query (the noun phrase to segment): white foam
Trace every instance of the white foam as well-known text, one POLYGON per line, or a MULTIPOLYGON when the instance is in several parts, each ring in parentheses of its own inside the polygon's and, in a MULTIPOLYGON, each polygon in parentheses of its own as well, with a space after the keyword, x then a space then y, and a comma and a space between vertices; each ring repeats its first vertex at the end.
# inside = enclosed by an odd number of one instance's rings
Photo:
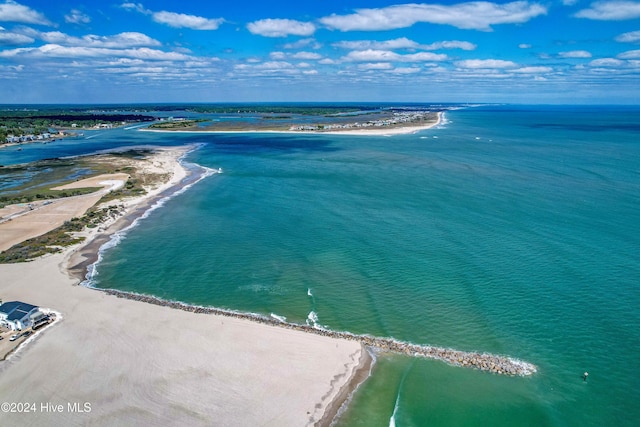
MULTIPOLYGON (((204 179, 215 174, 222 173, 222 169, 215 169, 193 164, 205 171, 202 174, 198 179, 163 198, 156 202, 139 217, 134 220, 129 226, 113 234, 109 240, 99 248, 97 261, 87 267, 87 273, 84 281, 80 284, 87 287, 95 287, 95 280, 99 273, 97 267, 103 259, 104 252, 118 245, 123 240, 130 230, 134 228, 143 220, 149 217, 153 212, 166 204, 166 202, 177 196, 182 194, 204 179)), ((182 161, 183 156, 178 160, 182 161)), ((197 149, 203 145, 198 145, 197 149)), ((192 151, 191 149, 185 155, 192 151)))
POLYGON ((286 317, 278 315, 274 313, 270 313, 270 316, 275 319, 281 322, 286 323, 286 317))
POLYGON ((306 322, 307 324, 308 325, 318 329, 321 329, 317 322, 318 322, 318 316, 316 312, 315 311, 311 311, 308 315, 306 322))
POLYGON ((312 292, 310 288, 308 288, 307 293, 307 294, 309 297, 313 297, 313 296, 312 292))

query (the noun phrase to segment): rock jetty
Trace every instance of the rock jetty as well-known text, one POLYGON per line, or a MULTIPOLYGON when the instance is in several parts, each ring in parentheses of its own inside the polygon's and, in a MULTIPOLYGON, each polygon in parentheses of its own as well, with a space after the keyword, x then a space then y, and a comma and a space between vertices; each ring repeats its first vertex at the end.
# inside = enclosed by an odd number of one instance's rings
POLYGON ((175 301, 164 300, 157 297, 110 289, 104 289, 94 288, 107 294, 119 297, 200 314, 213 314, 249 320, 278 327, 301 331, 308 333, 342 339, 357 341, 370 348, 417 357, 422 357, 439 360, 454 366, 467 367, 498 374, 514 376, 529 376, 538 371, 535 365, 509 357, 483 353, 460 351, 446 348, 413 344, 390 338, 382 338, 329 330, 308 325, 286 322, 257 314, 239 312, 217 308, 191 305, 175 301))

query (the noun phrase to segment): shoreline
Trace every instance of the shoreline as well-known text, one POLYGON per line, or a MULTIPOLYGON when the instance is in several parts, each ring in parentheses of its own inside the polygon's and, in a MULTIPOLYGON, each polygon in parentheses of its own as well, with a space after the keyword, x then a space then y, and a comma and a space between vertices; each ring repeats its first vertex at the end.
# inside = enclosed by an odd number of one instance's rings
POLYGON ((437 114, 437 120, 433 123, 420 126, 401 126, 386 128, 382 127, 370 128, 362 128, 339 130, 322 131, 290 130, 276 130, 270 129, 260 130, 256 129, 238 130, 179 130, 157 129, 142 128, 137 130, 144 132, 173 133, 196 134, 253 134, 257 133, 278 134, 289 134, 294 135, 298 134, 309 135, 344 135, 367 136, 387 136, 413 134, 422 131, 434 128, 442 123, 444 112, 440 110, 437 114))
MULTIPOLYGON (((226 323, 235 322, 245 332, 225 337, 234 341, 226 343, 228 347, 240 346, 243 350, 222 349, 232 366, 235 359, 256 358, 268 357, 274 370, 285 376, 290 366, 286 357, 292 357, 302 364, 302 371, 289 380, 296 385, 307 377, 314 378, 309 385, 319 392, 311 403, 313 408, 307 411, 307 425, 329 425, 349 400, 351 395, 369 376, 373 360, 367 349, 379 349, 383 351, 440 360, 452 365, 468 367, 508 375, 530 375, 537 371, 535 366, 512 358, 407 343, 390 338, 380 338, 315 328, 311 326, 282 322, 267 316, 208 307, 197 306, 118 290, 94 288, 83 281, 88 267, 100 259, 102 249, 117 233, 126 231, 167 199, 173 197, 205 177, 194 178, 180 162, 190 147, 179 147, 179 156, 174 148, 172 178, 153 192, 127 202, 127 213, 116 220, 90 231, 84 243, 67 249, 63 254, 49 255, 28 264, 35 270, 46 268, 49 273, 30 280, 19 272, 20 266, 0 267, 0 274, 12 272, 10 284, 0 284, 0 292, 11 295, 31 294, 36 299, 46 292, 45 285, 37 282, 52 275, 53 267, 61 277, 53 278, 58 283, 55 296, 42 304, 63 312, 67 321, 57 334, 78 333, 82 336, 90 335, 97 347, 113 357, 111 346, 86 324, 77 325, 78 317, 73 316, 75 305, 68 306, 63 302, 68 295, 75 294, 76 305, 93 300, 92 310, 108 311, 96 315, 109 317, 114 308, 120 308, 123 324, 113 330, 123 333, 130 318, 138 312, 145 313, 144 320, 154 319, 164 325, 162 332, 142 330, 162 343, 162 335, 176 330, 166 322, 192 324, 197 317, 197 323, 210 325, 201 341, 194 344, 187 340, 178 348, 167 349, 163 346, 155 351, 159 354, 176 351, 182 356, 181 350, 209 342, 211 330, 219 332, 226 323), (269 342, 256 346, 256 339, 247 338, 246 334, 304 341, 318 352, 298 354, 302 347, 285 344, 279 349, 269 342), (309 370, 306 366, 312 358, 317 364, 332 362, 331 368, 309 370), (285 364, 277 370, 278 362, 278 357, 284 357, 285 364), (325 381, 328 375, 331 379, 328 393, 325 381), (273 355, 283 351, 287 356, 273 355), (185 177, 193 180, 185 184, 185 177)), ((244 386, 257 387, 266 382, 270 391, 275 384, 266 372, 263 378, 250 369, 246 374, 248 383, 229 383, 220 390, 226 395, 230 388, 244 386)), ((52 344, 48 334, 23 353, 32 365, 41 363, 37 358, 45 354, 36 347, 52 344)), ((149 343, 147 336, 136 330, 138 334, 124 340, 134 347, 149 343)), ((194 351, 192 358, 213 351, 210 347, 198 347, 201 353, 194 351)), ((194 362, 206 377, 211 377, 210 370, 194 362)), ((234 423, 244 415, 240 413, 226 416, 234 423)), ((3 388, 4 378, 0 375, 0 395, 3 388)), ((282 425, 299 425, 300 418, 296 421, 282 425)), ((275 379, 279 387, 288 383, 275 379)), ((149 351, 146 346, 135 352, 149 351)), ((285 402, 295 398, 287 394, 285 402)), ((25 399, 31 396, 25 391, 25 399)), ((218 380, 214 374, 211 381, 218 380)), ((261 398, 270 401, 264 394, 261 398)))
MULTIPOLYGON (((41 257, 29 263, 0 265, 0 291, 4 299, 22 300, 55 309, 63 314, 65 321, 62 326, 38 335, 38 339, 21 348, 20 357, 3 362, 0 378, 0 393, 6 400, 61 403, 70 402, 90 402, 93 411, 78 418, 79 414, 32 414, 34 420, 70 424, 90 422, 95 425, 110 424, 162 423, 208 425, 222 422, 229 425, 255 424, 267 418, 280 425, 316 425, 336 399, 345 384, 351 384, 355 365, 361 358, 362 346, 356 342, 278 328, 242 318, 188 312, 113 296, 78 285, 87 266, 100 256, 100 248, 117 233, 125 231, 150 212, 206 175, 207 171, 191 182, 184 180, 189 174, 180 161, 186 154, 188 147, 179 147, 173 152, 172 178, 158 189, 141 197, 125 201, 127 213, 87 232, 85 241, 60 253, 41 257), (174 372, 183 372, 177 378, 174 372)), ((21 422, 20 414, 9 414, 8 421, 21 422)))

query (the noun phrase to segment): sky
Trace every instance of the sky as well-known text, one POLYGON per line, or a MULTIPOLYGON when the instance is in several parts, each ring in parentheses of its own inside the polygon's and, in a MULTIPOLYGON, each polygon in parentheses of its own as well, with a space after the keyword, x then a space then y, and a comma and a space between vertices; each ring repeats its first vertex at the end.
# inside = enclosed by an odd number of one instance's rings
POLYGON ((0 0, 0 104, 14 103, 309 102, 485 102, 532 104, 640 104, 640 1, 625 0, 469 1, 443 1, 407 4, 401 1, 365 0, 174 1, 0 0))

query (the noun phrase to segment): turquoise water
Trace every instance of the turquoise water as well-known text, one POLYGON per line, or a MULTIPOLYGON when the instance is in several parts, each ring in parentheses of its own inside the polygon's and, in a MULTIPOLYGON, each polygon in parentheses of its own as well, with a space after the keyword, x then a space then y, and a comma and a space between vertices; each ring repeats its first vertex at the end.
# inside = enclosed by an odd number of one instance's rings
MULTIPOLYGON (((249 135, 164 135, 117 131, 90 139, 100 148, 112 145, 206 143, 187 160, 225 172, 209 177, 155 211, 113 249, 107 251, 99 268, 98 285, 200 304, 282 316, 299 323, 316 321, 324 327, 458 349, 505 354, 537 364, 539 373, 529 378, 509 378, 402 356, 380 356, 368 381, 359 389, 338 425, 387 426, 637 425, 640 415, 640 299, 638 254, 640 250, 640 108, 589 107, 486 107, 447 111, 445 125, 413 135, 382 137, 253 134, 249 135), (590 374, 586 384, 580 377, 585 370, 590 374)), ((20 156, 37 156, 24 150, 20 156)))

